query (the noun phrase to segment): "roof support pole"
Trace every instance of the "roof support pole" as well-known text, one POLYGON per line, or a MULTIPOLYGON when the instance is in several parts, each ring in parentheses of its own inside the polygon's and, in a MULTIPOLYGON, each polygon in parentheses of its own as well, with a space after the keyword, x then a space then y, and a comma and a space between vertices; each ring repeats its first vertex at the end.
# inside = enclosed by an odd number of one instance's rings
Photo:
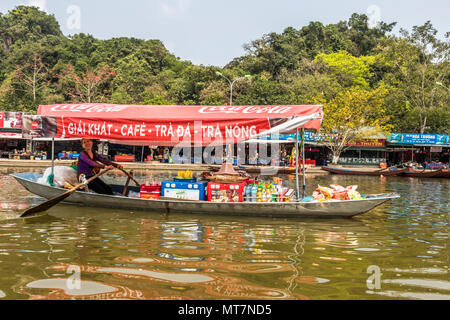
POLYGON ((302 129, 302 174, 303 182, 302 191, 303 189, 302 198, 304 199, 306 196, 306 186, 305 161, 305 131, 303 127, 302 129))
POLYGON ((296 168, 296 196, 297 202, 300 198, 299 177, 299 130, 297 127, 296 132, 296 152, 295 156, 296 168))
POLYGON ((54 178, 54 156, 55 152, 54 143, 55 142, 54 138, 52 138, 51 149, 51 157, 52 161, 51 166, 51 172, 50 179, 49 183, 53 186, 54 178))

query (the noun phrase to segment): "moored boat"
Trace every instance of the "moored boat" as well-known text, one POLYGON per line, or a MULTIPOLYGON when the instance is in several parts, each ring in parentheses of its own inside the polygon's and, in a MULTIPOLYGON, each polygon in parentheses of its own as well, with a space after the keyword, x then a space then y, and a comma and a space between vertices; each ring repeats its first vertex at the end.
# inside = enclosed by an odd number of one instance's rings
POLYGON ((413 177, 426 178, 430 178, 439 177, 444 174, 444 173, 443 169, 435 170, 418 170, 409 168, 408 170, 401 174, 407 177, 413 177))
POLYGON ((238 168, 247 172, 248 173, 264 175, 285 174, 295 174, 296 169, 293 167, 261 167, 253 166, 255 167, 247 166, 242 166, 242 165, 238 167, 238 168))
MULTIPOLYGON (((216 203, 218 202, 183 200, 162 198, 158 199, 145 199, 129 197, 120 195, 125 187, 118 185, 111 185, 116 195, 106 195, 89 192, 77 191, 65 199, 65 203, 84 206, 109 208, 129 210, 142 210, 150 212, 179 213, 194 213, 212 215, 224 215, 295 218, 312 217, 317 218, 350 217, 364 213, 386 202, 401 197, 395 193, 376 195, 365 195, 359 200, 342 200, 318 202, 313 201, 307 202, 270 202, 264 203, 254 202, 216 203)), ((19 183, 32 193, 49 200, 58 196, 68 190, 37 183, 42 174, 36 173, 11 174, 19 183)), ((139 187, 128 186, 127 196, 131 191, 139 192, 139 187)))
POLYGON ((450 178, 450 169, 441 169, 441 173, 433 177, 438 178, 450 178))
POLYGON ((333 174, 354 175, 380 176, 393 176, 400 175, 406 172, 409 169, 401 169, 397 168, 383 169, 372 171, 356 170, 337 168, 330 167, 326 166, 328 167, 322 167, 322 170, 329 172, 333 174))

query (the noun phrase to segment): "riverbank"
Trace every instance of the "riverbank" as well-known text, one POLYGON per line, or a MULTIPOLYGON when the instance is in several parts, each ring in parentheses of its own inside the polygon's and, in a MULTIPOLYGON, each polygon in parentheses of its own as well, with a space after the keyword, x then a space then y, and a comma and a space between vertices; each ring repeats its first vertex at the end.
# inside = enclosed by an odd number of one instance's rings
MULTIPOLYGON (((173 171, 188 170, 200 172, 209 171, 213 168, 220 168, 220 165, 196 164, 170 164, 155 162, 144 163, 136 162, 119 162, 126 170, 135 169, 143 170, 166 171, 173 171)), ((47 168, 51 166, 51 160, 24 160, 0 159, 0 167, 11 168, 47 168)), ((311 174, 329 174, 318 167, 306 167, 306 173, 311 174)), ((74 162, 71 160, 55 160, 55 166, 69 166, 74 162)), ((350 169, 364 171, 372 171, 377 169, 374 167, 352 167, 350 169)), ((343 168, 345 167, 337 165, 332 167, 343 168)), ((246 165, 246 167, 252 168, 258 166, 252 166, 246 165)))

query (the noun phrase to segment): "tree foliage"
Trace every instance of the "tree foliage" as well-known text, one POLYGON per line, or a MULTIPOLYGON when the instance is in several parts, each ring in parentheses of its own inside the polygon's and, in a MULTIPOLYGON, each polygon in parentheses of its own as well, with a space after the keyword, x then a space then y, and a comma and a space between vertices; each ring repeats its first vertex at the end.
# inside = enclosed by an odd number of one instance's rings
POLYGON ((0 109, 35 112, 39 104, 82 102, 99 102, 139 104, 224 105, 229 103, 230 84, 215 73, 219 70, 231 80, 250 74, 251 80, 236 82, 233 88, 233 103, 242 105, 323 103, 325 107, 324 128, 329 132, 343 128, 356 133, 357 126, 387 129, 404 132, 449 133, 450 109, 449 41, 449 37, 440 38, 430 22, 413 27, 411 31, 403 30, 399 36, 390 35, 395 23, 380 22, 377 27, 370 27, 367 15, 355 13, 348 20, 326 25, 316 20, 298 28, 288 27, 279 33, 272 32, 244 44, 246 54, 231 61, 223 68, 199 65, 180 59, 168 51, 159 39, 147 40, 123 37, 103 40, 81 33, 67 37, 62 34, 58 21, 52 16, 34 7, 20 6, 0 16, 0 109))
POLYGON ((384 100, 387 94, 387 90, 382 83, 378 88, 372 89, 367 89, 359 87, 353 87, 341 92, 333 99, 329 101, 323 101, 325 117, 322 126, 325 132, 337 135, 335 140, 328 142, 327 145, 333 153, 333 163, 337 163, 340 154, 353 142, 383 133, 391 132, 392 127, 389 123, 389 118, 386 113, 386 109, 384 104, 384 100))

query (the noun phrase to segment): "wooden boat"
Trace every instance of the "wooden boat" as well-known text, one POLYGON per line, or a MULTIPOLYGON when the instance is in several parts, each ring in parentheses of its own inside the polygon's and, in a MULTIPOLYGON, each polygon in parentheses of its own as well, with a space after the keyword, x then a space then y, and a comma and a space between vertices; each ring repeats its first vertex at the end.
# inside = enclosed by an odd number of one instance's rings
POLYGON ((397 169, 399 168, 384 169, 372 171, 362 171, 346 169, 336 168, 330 167, 326 166, 328 167, 322 167, 321 169, 325 171, 329 172, 333 174, 354 175, 378 176, 393 176, 400 175, 406 172, 409 169, 397 169))
MULTIPOLYGON (((289 167, 282 167, 260 166, 246 166, 241 165, 237 166, 234 166, 234 169, 239 172, 239 171, 244 172, 251 174, 256 174, 265 176, 281 174, 295 174, 295 168, 289 167)), ((220 166, 214 166, 214 165, 209 168, 212 172, 216 172, 219 170, 220 166)), ((300 175, 301 175, 301 170, 299 171, 300 175)))
POLYGON ((438 175, 434 176, 434 178, 450 178, 450 169, 441 169, 441 173, 438 175))
POLYGON ((252 167, 245 166, 239 165, 238 168, 247 172, 248 173, 263 175, 267 175, 286 174, 295 174, 296 169, 293 167, 256 167, 258 166, 252 167))
POLYGON ((434 170, 419 170, 408 168, 408 170, 401 174, 407 177, 411 177, 428 178, 439 177, 444 173, 443 170, 444 169, 434 170))
MULTIPOLYGON (((194 213, 210 215, 226 215, 294 218, 309 217, 319 218, 342 217, 350 217, 364 213, 390 200, 400 198, 398 194, 394 193, 377 195, 365 195, 361 200, 354 200, 323 202, 278 202, 260 203, 256 202, 222 203, 203 201, 195 201, 172 199, 145 199, 121 196, 124 187, 119 185, 111 185, 116 195, 113 196, 81 191, 75 192, 65 199, 65 203, 84 206, 131 210, 143 210, 151 212, 176 213, 194 213)), ((53 198, 63 193, 66 189, 53 187, 37 183, 42 174, 36 173, 20 173, 11 175, 23 186, 32 193, 47 199, 53 198)), ((139 192, 139 187, 128 186, 127 196, 131 191, 139 192)))
MULTIPOLYGON (((79 138, 106 139, 116 143, 134 145, 197 146, 229 145, 250 140, 257 137, 277 133, 297 133, 296 148, 299 143, 299 129, 310 129, 319 130, 323 116, 323 105, 244 106, 151 106, 96 104, 54 105, 40 105, 38 111, 38 117, 47 125, 40 129, 26 128, 24 136, 47 138, 79 138)), ((117 195, 105 195, 80 191, 74 192, 63 201, 72 204, 130 210, 144 210, 154 212, 200 213, 210 215, 223 215, 285 217, 349 217, 364 213, 388 201, 400 197, 396 193, 377 195, 368 195, 358 200, 344 200, 324 202, 306 201, 261 203, 253 202, 222 203, 203 201, 192 201, 176 199, 145 199, 129 197, 130 191, 139 191, 137 187, 128 187, 126 195, 121 196, 124 186, 112 186, 117 195)), ((47 199, 52 199, 64 193, 66 189, 51 187, 37 183, 40 174, 32 173, 23 173, 11 175, 30 192, 47 199)), ((29 120, 34 121, 34 114, 29 120)))

